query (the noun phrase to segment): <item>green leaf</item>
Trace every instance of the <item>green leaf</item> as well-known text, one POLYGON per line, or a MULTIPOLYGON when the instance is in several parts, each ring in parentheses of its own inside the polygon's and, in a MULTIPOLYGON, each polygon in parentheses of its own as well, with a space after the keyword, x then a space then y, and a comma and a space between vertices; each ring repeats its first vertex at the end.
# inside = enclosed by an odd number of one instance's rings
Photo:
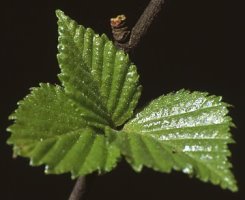
POLYGON ((73 177, 87 174, 94 171, 107 172, 112 169, 123 154, 136 171, 140 171, 144 165, 163 172, 169 172, 173 169, 180 170, 190 175, 194 175, 204 181, 210 181, 215 184, 219 184, 224 188, 230 188, 233 192, 237 190, 236 183, 230 169, 231 165, 226 158, 230 155, 227 145, 232 142, 229 130, 232 125, 231 119, 228 115, 227 104, 221 102, 221 97, 210 96, 206 93, 181 91, 160 97, 151 103, 133 119, 126 124, 122 131, 115 131, 116 127, 122 125, 132 116, 141 93, 136 66, 129 60, 128 55, 114 46, 103 33, 100 37, 91 28, 86 29, 67 16, 61 11, 57 11, 59 35, 58 60, 61 72, 58 76, 63 86, 55 86, 48 84, 42 84, 37 88, 33 88, 31 93, 23 100, 19 102, 19 107, 10 117, 15 123, 7 129, 12 133, 8 141, 13 146, 14 154, 30 158, 32 166, 46 164, 46 172, 57 174, 71 171, 73 177))
POLYGON ((67 16, 61 11, 57 11, 59 36, 58 55, 58 60, 61 70, 59 77, 63 87, 41 84, 41 88, 34 88, 31 94, 19 103, 19 107, 11 117, 16 123, 7 129, 12 133, 7 143, 14 145, 14 154, 29 157, 32 165, 37 165, 46 164, 46 171, 49 173, 56 173, 71 172, 74 177, 92 172, 96 170, 103 172, 110 171, 116 164, 116 162, 120 155, 118 148, 110 144, 104 131, 107 126, 114 128, 120 125, 131 117, 140 95, 139 77, 136 70, 136 66, 132 64, 127 55, 122 51, 117 49, 112 42, 108 40, 107 36, 95 34, 93 30, 89 28, 86 29, 67 16))
POLYGON ((232 124, 231 119, 228 115, 227 104, 221 102, 221 97, 210 96, 206 93, 196 92, 191 93, 187 91, 181 90, 181 91, 162 96, 151 103, 133 119, 126 124, 122 132, 116 140, 117 144, 128 161, 136 171, 140 171, 143 165, 147 166, 159 171, 165 172, 169 172, 173 169, 182 171, 192 176, 193 175, 205 182, 210 181, 214 184, 219 184, 223 188, 228 188, 233 191, 237 190, 236 182, 230 170, 231 165, 227 159, 230 154, 226 144, 233 142, 230 135, 229 131, 232 124))
POLYGON ((83 120, 82 116, 84 115, 83 110, 76 104, 72 102, 65 93, 63 88, 46 84, 41 84, 39 88, 34 88, 31 93, 23 101, 19 102, 19 107, 14 114, 9 117, 15 120, 15 124, 9 127, 8 131, 12 132, 11 136, 8 141, 8 144, 14 144, 14 154, 31 158, 31 164, 35 166, 37 165, 46 164, 46 172, 57 174, 67 172, 71 172, 74 177, 90 173, 96 170, 100 172, 105 172, 109 171, 115 166, 120 154, 119 150, 108 142, 104 134, 97 129, 91 128, 94 126, 93 122, 83 120))
POLYGON ((59 77, 65 89, 66 93, 86 110, 93 112, 99 119, 101 123, 105 125, 118 126, 122 124, 133 115, 133 111, 139 99, 141 91, 141 86, 139 86, 139 77, 137 73, 136 66, 132 64, 127 55, 122 50, 118 50, 114 45, 104 34, 101 36, 95 34, 93 30, 89 28, 86 29, 67 16, 61 11, 57 11, 59 34, 59 50, 58 59, 61 70, 59 77))

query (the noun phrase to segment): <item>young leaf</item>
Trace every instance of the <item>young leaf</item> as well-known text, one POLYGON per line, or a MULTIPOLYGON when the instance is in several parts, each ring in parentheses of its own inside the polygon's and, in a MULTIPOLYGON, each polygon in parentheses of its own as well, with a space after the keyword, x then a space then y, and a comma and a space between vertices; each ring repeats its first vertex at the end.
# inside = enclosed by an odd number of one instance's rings
POLYGON ((37 165, 46 164, 46 172, 57 174, 67 172, 71 172, 74 178, 97 170, 104 172, 110 171, 116 164, 117 160, 120 156, 119 150, 115 147, 108 143, 104 135, 96 129, 90 128, 94 125, 93 122, 83 120, 81 117, 84 113, 77 104, 72 103, 65 93, 63 88, 46 84, 41 84, 39 88, 34 88, 31 94, 27 96, 24 100, 20 102, 18 110, 9 117, 15 120, 15 123, 7 129, 12 132, 11 136, 8 141, 8 144, 14 144, 14 154, 31 158, 31 165, 37 165))
POLYGON ((136 66, 131 63, 127 55, 122 51, 117 49, 113 44, 104 34, 100 36, 94 33, 92 29, 88 28, 86 29, 68 17, 61 11, 57 11, 59 33, 58 60, 61 70, 59 77, 62 83, 63 87, 42 84, 40 88, 35 88, 31 94, 21 101, 17 110, 11 117, 16 122, 7 130, 13 133, 7 143, 14 145, 14 154, 29 157, 33 165, 37 165, 46 164, 46 171, 49 173, 59 173, 70 172, 75 176, 83 175, 91 172, 97 170, 104 172, 109 171, 116 165, 116 162, 120 155, 119 149, 110 144, 107 138, 104 134, 104 129, 108 126, 114 127, 122 124, 132 115, 140 94, 139 77, 136 70, 136 66))
POLYGON ((29 96, 20 102, 17 110, 9 117, 16 122, 7 129, 12 133, 8 141, 13 147, 15 155, 19 155, 30 158, 32 165, 46 164, 46 173, 58 173, 71 172, 74 177, 87 174, 97 170, 101 172, 110 171, 116 164, 122 153, 135 170, 140 171, 143 165, 164 172, 169 172, 173 169, 180 170, 187 174, 194 175, 204 181, 210 181, 215 184, 219 184, 224 188, 228 188, 233 191, 237 190, 236 183, 230 171, 231 164, 226 160, 230 153, 226 145, 232 142, 228 128, 232 125, 230 117, 226 116, 227 112, 227 105, 221 102, 221 97, 209 96, 205 93, 182 91, 156 99, 134 118, 125 125, 122 131, 116 131, 115 128, 126 122, 132 115, 141 93, 136 66, 131 63, 127 55, 122 51, 117 49, 105 35, 98 36, 92 29, 81 26, 67 16, 61 11, 57 11, 59 33, 58 60, 61 70, 59 77, 63 86, 53 86, 49 84, 40 84, 40 88, 34 88, 29 96))
POLYGON ((143 165, 164 172, 170 172, 171 169, 180 170, 190 175, 194 175, 204 181, 210 181, 214 184, 219 184, 223 188, 228 188, 233 191, 237 191, 236 183, 230 169, 231 165, 226 158, 231 154, 226 144, 233 142, 230 136, 229 127, 232 126, 231 118, 227 115, 227 104, 221 102, 221 97, 210 96, 206 93, 196 92, 191 93, 187 91, 181 90, 179 92, 160 97, 152 102, 132 120, 126 124, 117 142, 127 160, 136 171, 140 171, 143 165))
POLYGON ((104 34, 101 36, 95 34, 93 30, 89 28, 86 29, 67 16, 61 11, 57 11, 59 34, 59 50, 58 59, 61 70, 60 79, 65 88, 65 91, 77 102, 83 107, 89 108, 89 110, 107 121, 106 125, 111 124, 115 126, 119 126, 132 116, 135 107, 140 96, 141 87, 138 82, 139 77, 137 73, 136 66, 132 64, 127 55, 122 50, 118 50, 114 45, 104 34))

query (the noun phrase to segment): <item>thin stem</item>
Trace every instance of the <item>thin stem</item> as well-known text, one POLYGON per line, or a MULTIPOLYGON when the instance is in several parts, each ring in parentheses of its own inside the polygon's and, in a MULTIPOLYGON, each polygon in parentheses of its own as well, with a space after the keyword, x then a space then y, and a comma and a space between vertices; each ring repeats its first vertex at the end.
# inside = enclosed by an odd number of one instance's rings
MULTIPOLYGON (((147 32, 149 28, 153 21, 159 13, 160 12, 165 1, 166 0, 151 0, 147 7, 144 11, 135 25, 132 29, 130 35, 129 41, 126 43, 122 43, 114 38, 115 39, 115 43, 119 48, 123 49, 128 52, 137 46, 142 38, 147 32)), ((85 191, 86 182, 84 176, 80 176, 77 180, 72 192, 69 198, 69 200, 82 200, 83 195, 85 191)))
POLYGON ((150 26, 154 20, 160 12, 165 2, 165 0, 151 0, 150 2, 131 31, 130 37, 128 42, 126 43, 121 43, 117 41, 116 40, 116 44, 119 48, 123 49, 128 52, 133 49, 138 45, 142 38, 147 32, 148 31, 150 26))
POLYGON ((77 180, 72 191, 70 195, 69 200, 81 200, 85 191, 86 185, 86 177, 84 176, 80 176, 77 180))

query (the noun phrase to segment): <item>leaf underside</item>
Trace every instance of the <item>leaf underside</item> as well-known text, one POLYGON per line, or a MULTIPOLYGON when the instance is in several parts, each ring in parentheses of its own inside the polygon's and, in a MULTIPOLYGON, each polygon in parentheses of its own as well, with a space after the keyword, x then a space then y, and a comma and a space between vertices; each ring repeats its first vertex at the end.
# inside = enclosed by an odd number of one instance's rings
POLYGON ((136 171, 140 171, 144 165, 155 170, 168 173, 173 169, 182 171, 203 181, 208 181, 233 191, 237 190, 236 182, 230 170, 231 165, 227 159, 230 155, 227 145, 233 142, 230 135, 231 118, 227 114, 228 105, 222 102, 220 97, 210 96, 206 93, 187 91, 183 90, 160 97, 152 102, 127 123, 121 131, 114 130, 131 118, 141 93, 136 66, 130 62, 127 54, 117 49, 104 33, 100 36, 91 29, 79 25, 61 11, 57 11, 59 36, 58 54, 57 56, 61 72, 58 76, 61 82, 62 86, 47 84, 40 84, 40 87, 33 88, 30 94, 23 100, 19 102, 19 108, 9 117, 15 122, 7 129, 12 133, 7 143, 13 145, 14 154, 30 158, 32 166, 46 165, 45 172, 55 174, 70 172, 74 178, 97 171, 101 173, 111 171, 116 165, 122 154, 136 171))

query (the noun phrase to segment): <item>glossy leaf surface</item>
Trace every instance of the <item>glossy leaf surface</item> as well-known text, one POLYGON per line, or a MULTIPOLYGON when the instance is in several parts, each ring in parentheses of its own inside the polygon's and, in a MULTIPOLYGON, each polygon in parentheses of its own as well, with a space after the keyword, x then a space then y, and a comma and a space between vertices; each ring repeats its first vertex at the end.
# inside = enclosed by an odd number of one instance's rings
POLYGON ((67 16, 66 17, 62 11, 57 11, 59 30, 59 50, 58 59, 61 70, 59 77, 64 86, 67 93, 77 102, 98 117, 100 121, 106 125, 110 124, 115 126, 119 126, 132 116, 135 107, 138 101, 140 94, 141 88, 138 81, 139 77, 137 73, 136 66, 132 64, 127 55, 122 50, 118 50, 114 45, 104 34, 101 36, 95 34, 93 30, 89 28, 86 29, 67 16))
POLYGON ((46 84, 41 84, 40 88, 34 88, 31 94, 27 96, 24 100, 19 103, 19 108, 10 118, 15 120, 15 124, 7 129, 12 132, 7 144, 14 144, 14 154, 31 158, 31 164, 35 166, 37 165, 46 164, 46 172, 57 174, 67 172, 71 172, 74 177, 86 174, 98 170, 101 172, 106 172, 111 170, 116 165, 116 161, 120 156, 119 150, 108 143, 104 134, 95 129, 92 128, 93 124, 88 121, 84 121, 81 117, 83 114, 83 110, 78 107, 77 105, 72 103, 65 93, 63 88, 46 84))
POLYGON ((191 93, 187 91, 182 90, 165 96, 162 96, 151 103, 133 119, 125 125, 123 134, 120 134, 120 138, 118 143, 122 152, 126 157, 128 161, 136 171, 140 171, 143 165, 164 172, 169 172, 173 169, 182 171, 192 176, 193 175, 204 181, 210 181, 214 184, 219 184, 223 188, 228 188, 233 191, 237 191, 236 183, 230 169, 231 165, 227 159, 230 154, 227 144, 232 142, 229 131, 232 124, 230 116, 226 116, 228 112, 226 103, 221 102, 221 97, 212 96, 208 96, 207 93, 195 92, 191 93))
POLYGON ((56 86, 48 84, 40 84, 40 87, 34 89, 24 100, 20 101, 18 109, 10 117, 15 123, 7 129, 12 133, 8 141, 13 146, 14 154, 30 158, 33 166, 45 164, 47 173, 58 174, 71 171, 73 177, 88 174, 94 171, 107 172, 115 167, 122 154, 136 171, 140 171, 144 165, 163 172, 169 172, 173 169, 178 170, 205 181, 210 181, 214 184, 218 184, 233 191, 237 190, 236 183, 230 169, 231 165, 226 158, 230 155, 227 145, 232 142, 229 131, 232 124, 231 119, 228 115, 227 104, 222 102, 220 97, 210 96, 206 93, 196 92, 191 93, 183 90, 160 97, 152 102, 125 125, 121 131, 115 130, 131 118, 141 93, 136 66, 129 60, 128 55, 114 46, 104 34, 100 36, 91 29, 79 25, 61 11, 57 11, 59 35, 58 60, 61 72, 58 76, 63 86, 56 86))
POLYGON ((117 160, 120 156, 120 152, 117 148, 110 145, 104 134, 104 130, 106 126, 116 127, 120 125, 132 115, 140 94, 139 77, 136 70, 136 66, 132 64, 127 55, 122 51, 117 49, 111 41, 104 35, 100 36, 89 28, 86 29, 67 16, 61 11, 57 11, 59 35, 58 56, 58 60, 61 70, 59 77, 63 87, 42 84, 40 88, 35 88, 31 94, 21 102, 15 113, 10 117, 16 122, 8 130, 13 133, 7 143, 14 145, 14 153, 21 156, 30 157, 32 165, 37 165, 46 164, 46 172, 51 173, 58 173, 71 172, 74 177, 90 173, 96 170, 100 172, 110 171, 115 165, 117 160))

